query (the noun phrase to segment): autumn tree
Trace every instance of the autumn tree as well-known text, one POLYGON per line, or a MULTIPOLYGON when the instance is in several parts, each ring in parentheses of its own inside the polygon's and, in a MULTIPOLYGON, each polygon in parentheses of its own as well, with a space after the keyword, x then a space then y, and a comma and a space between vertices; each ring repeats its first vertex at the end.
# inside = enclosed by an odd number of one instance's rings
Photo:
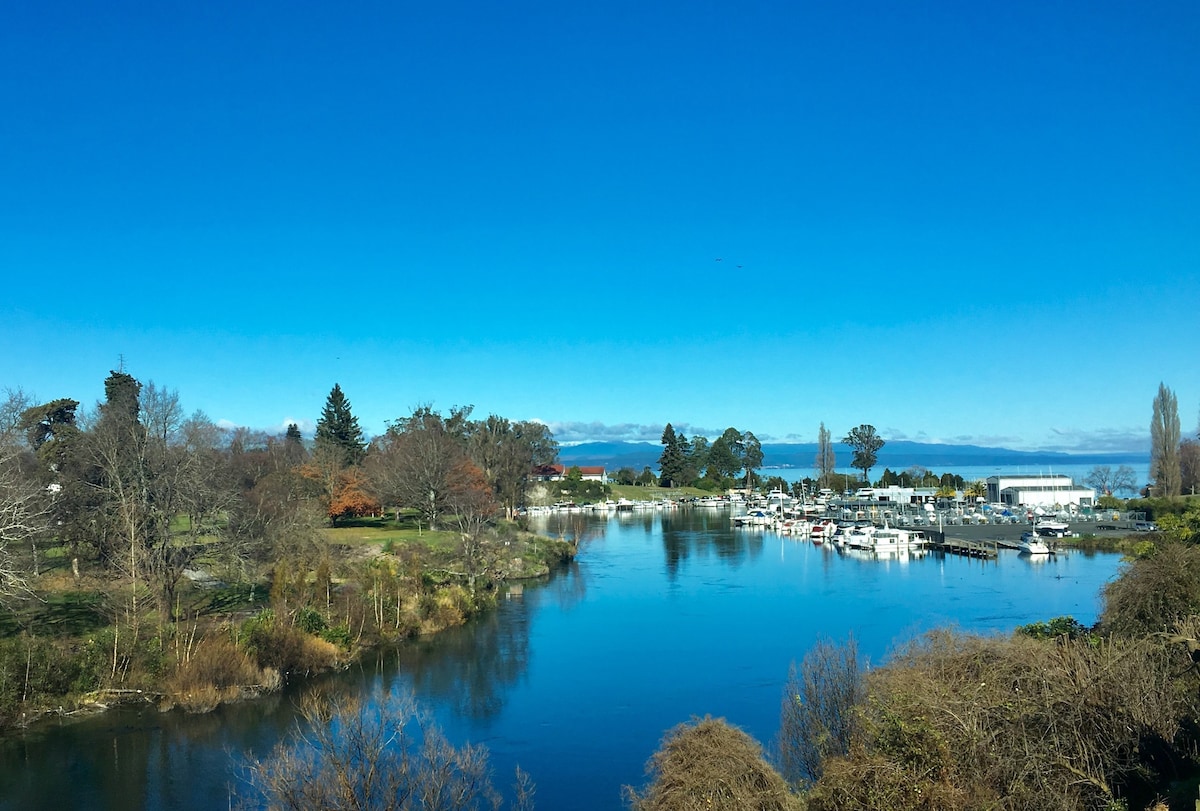
POLYGON ((1151 427, 1151 464, 1150 474, 1154 481, 1154 495, 1162 497, 1173 497, 1181 494, 1181 477, 1179 453, 1180 437, 1180 423, 1176 395, 1161 382, 1158 392, 1154 400, 1151 427))
POLYGON ((379 501, 372 495, 366 474, 358 467, 342 469, 337 473, 327 510, 332 525, 336 525, 337 518, 351 518, 378 514, 381 508, 379 501))
POLYGON ((359 464, 364 457, 365 445, 363 434, 357 419, 352 412, 350 403, 340 388, 336 382, 327 399, 317 424, 314 443, 317 450, 333 449, 344 467, 359 464))
POLYGON ((842 442, 853 449, 852 467, 864 471, 864 481, 869 484, 869 470, 876 464, 878 451, 885 445, 885 441, 878 435, 873 425, 863 424, 850 430, 842 442))

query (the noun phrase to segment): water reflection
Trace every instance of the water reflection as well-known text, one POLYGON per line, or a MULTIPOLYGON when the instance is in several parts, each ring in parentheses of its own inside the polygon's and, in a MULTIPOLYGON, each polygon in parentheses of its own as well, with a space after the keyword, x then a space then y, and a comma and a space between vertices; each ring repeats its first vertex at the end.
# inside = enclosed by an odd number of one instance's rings
POLYGON ((748 562, 756 559, 763 553, 765 532, 733 528, 727 515, 705 510, 681 509, 661 515, 661 533, 668 579, 675 580, 679 574, 681 565, 693 554, 705 556, 712 552, 725 563, 735 569, 748 562))

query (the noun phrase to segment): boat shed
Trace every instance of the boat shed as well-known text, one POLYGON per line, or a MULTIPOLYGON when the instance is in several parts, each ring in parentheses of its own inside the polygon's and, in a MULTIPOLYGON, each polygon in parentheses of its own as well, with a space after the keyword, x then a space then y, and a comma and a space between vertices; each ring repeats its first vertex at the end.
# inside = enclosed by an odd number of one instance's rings
POLYGON ((988 492, 987 500, 992 503, 1001 503, 1013 506, 1042 507, 1061 507, 1071 505, 1090 508, 1096 499, 1095 489, 1076 486, 1069 476, 1050 474, 1010 476, 992 476, 986 480, 988 492))

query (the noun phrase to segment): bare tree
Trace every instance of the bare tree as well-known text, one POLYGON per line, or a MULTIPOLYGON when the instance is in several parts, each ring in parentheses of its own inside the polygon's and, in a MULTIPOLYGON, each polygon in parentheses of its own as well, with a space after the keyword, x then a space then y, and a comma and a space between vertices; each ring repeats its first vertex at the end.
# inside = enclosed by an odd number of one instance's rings
POLYGON ((20 469, 17 449, 11 444, 0 441, 0 601, 29 592, 28 573, 19 568, 12 555, 12 548, 34 542, 46 530, 48 511, 48 492, 22 474, 20 469))
POLYGON ((448 417, 444 417, 425 405, 416 409, 413 415, 390 425, 387 432, 373 444, 369 468, 372 479, 382 500, 416 509, 431 529, 436 529, 443 517, 452 508, 448 501, 456 471, 467 457, 465 432, 466 428, 466 411, 453 409, 448 417))
POLYGON ((845 755, 849 752, 854 732, 856 705, 865 699, 865 687, 860 669, 856 642, 852 636, 844 644, 838 645, 821 637, 806 654, 799 668, 794 664, 790 668, 781 709, 781 722, 778 740, 779 759, 784 775, 793 786, 802 787, 818 781, 828 758, 845 755))
POLYGON ((1151 475, 1154 481, 1154 495, 1172 497, 1181 495, 1181 477, 1179 453, 1180 437, 1180 424, 1176 395, 1161 382, 1159 389, 1153 403, 1153 411, 1151 425, 1151 475))
POLYGON ((176 439, 184 421, 183 412, 179 400, 178 391, 158 386, 151 380, 142 389, 139 400, 140 412, 140 420, 145 427, 148 435, 158 439, 165 443, 171 443, 176 439))
POLYGON ((535 466, 553 463, 559 448, 545 424, 534 422, 512 422, 496 415, 490 415, 487 419, 472 423, 469 432, 468 446, 471 457, 483 472, 510 519, 522 503, 527 483, 535 466))

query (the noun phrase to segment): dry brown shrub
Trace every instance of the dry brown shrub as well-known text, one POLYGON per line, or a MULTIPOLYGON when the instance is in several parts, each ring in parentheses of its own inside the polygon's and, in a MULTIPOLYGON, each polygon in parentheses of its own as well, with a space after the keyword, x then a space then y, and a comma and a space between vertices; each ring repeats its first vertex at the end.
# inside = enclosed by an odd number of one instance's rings
POLYGON ((208 710, 224 702, 234 700, 241 696, 244 689, 259 688, 268 681, 266 674, 238 647, 223 633, 203 639, 196 647, 187 660, 179 664, 167 682, 166 691, 180 706, 195 711, 208 710))
POLYGON ((842 767, 827 770, 813 797, 841 798, 820 808, 853 807, 845 800, 869 780, 892 786, 879 757, 925 787, 931 803, 897 807, 1026 809, 1052 811, 1101 808, 1131 796, 1144 797, 1152 780, 1148 765, 1168 763, 1182 749, 1179 745, 1184 720, 1195 717, 1198 680, 1184 672, 1190 663, 1182 646, 1175 651, 1160 638, 1097 642, 1085 640, 1045 642, 1018 636, 1010 639, 976 637, 945 631, 932 633, 901 650, 888 666, 874 672, 869 680, 870 699, 865 706, 861 745, 842 767))
POLYGON ((291 626, 278 623, 256 635, 253 642, 258 666, 268 668, 287 674, 297 673, 308 674, 320 672, 336 666, 341 658, 341 650, 335 645, 291 626))
POLYGON ((763 759, 761 746, 744 732, 723 720, 706 717, 676 727, 669 731, 647 765, 647 772, 653 778, 642 794, 626 787, 626 797, 635 811, 686 811, 715 809, 767 811, 802 808, 799 799, 791 794, 782 776, 763 759))
POLYGON ((1104 607, 1100 624, 1107 632, 1125 636, 1170 631, 1187 617, 1200 613, 1200 545, 1165 541, 1156 545, 1151 554, 1128 563, 1120 576, 1104 588, 1104 607))

